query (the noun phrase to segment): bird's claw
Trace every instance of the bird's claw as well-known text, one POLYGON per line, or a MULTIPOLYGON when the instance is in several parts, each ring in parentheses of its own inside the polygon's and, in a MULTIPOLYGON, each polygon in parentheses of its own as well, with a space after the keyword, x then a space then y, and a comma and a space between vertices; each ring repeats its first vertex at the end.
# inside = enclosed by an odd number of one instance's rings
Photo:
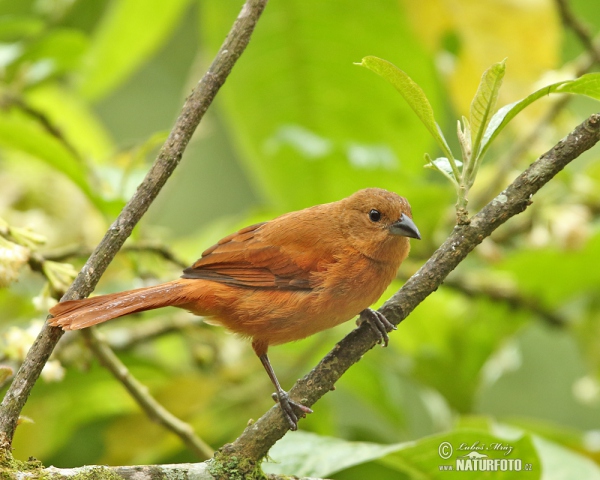
POLYGON ((357 325, 359 325, 366 322, 377 335, 378 339, 377 343, 382 344, 383 347, 387 347, 389 342, 388 332, 390 332, 398 328, 390 322, 381 312, 368 308, 362 311, 357 321, 357 325))
POLYGON ((301 404, 290 399, 289 394, 282 390, 272 394, 272 398, 278 403, 289 425, 291 430, 295 431, 298 427, 298 422, 299 418, 304 418, 307 414, 314 413, 311 409, 301 404))

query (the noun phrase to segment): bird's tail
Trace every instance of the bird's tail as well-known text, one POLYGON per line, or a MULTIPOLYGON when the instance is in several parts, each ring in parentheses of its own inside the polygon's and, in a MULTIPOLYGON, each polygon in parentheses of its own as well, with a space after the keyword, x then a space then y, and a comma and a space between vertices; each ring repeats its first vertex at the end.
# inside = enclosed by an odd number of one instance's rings
POLYGON ((75 330, 87 327, 129 314, 169 306, 178 306, 185 303, 184 290, 185 284, 180 279, 170 282, 154 286, 78 300, 67 301, 59 303, 49 310, 54 317, 48 320, 49 325, 61 327, 65 330, 75 330))

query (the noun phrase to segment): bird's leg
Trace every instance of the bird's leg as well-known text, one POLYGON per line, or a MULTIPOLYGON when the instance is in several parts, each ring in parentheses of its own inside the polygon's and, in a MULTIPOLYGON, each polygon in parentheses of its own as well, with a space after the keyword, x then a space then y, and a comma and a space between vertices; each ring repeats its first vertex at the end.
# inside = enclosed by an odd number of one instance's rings
POLYGON ((297 430, 298 416, 294 409, 294 408, 301 412, 300 417, 304 417, 313 411, 311 409, 290 399, 289 394, 281 388, 277 378, 266 353, 259 356, 259 357, 268 375, 276 389, 276 393, 272 397, 278 402, 291 430, 297 430))
POLYGON ((360 326, 361 324, 366 322, 377 335, 379 337, 377 343, 381 343, 383 347, 387 347, 389 340, 388 333, 398 328, 390 322, 381 312, 368 308, 362 311, 356 323, 360 326))

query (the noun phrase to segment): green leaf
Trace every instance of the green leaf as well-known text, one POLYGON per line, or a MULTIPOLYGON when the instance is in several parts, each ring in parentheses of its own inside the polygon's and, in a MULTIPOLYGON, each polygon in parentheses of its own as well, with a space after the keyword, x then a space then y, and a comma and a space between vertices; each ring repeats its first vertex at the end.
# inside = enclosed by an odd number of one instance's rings
MULTIPOLYGON (((46 68, 49 74, 58 74, 70 71, 78 67, 82 56, 88 47, 88 38, 78 30, 63 28, 54 30, 28 46, 20 61, 24 63, 27 62, 34 67, 36 63, 46 62, 48 66, 46 68)), ((35 75, 35 68, 33 74, 29 73, 33 80, 36 81, 39 74, 35 75)))
MULTIPOLYGON (((525 434, 499 435, 476 429, 459 429, 448 433, 426 437, 417 441, 384 445, 366 442, 351 442, 301 431, 285 437, 273 447, 268 456, 274 461, 262 463, 265 473, 318 477, 326 477, 343 470, 351 470, 358 465, 374 462, 383 465, 396 474, 391 476, 396 479, 399 473, 407 474, 411 478, 422 479, 487 478, 515 478, 515 474, 526 480, 540 479, 542 471, 542 465, 531 437, 525 434), (478 466, 482 469, 491 462, 495 471, 474 471, 478 466), (499 462, 513 467, 502 471, 499 462), (461 467, 468 470, 457 471, 461 467), (452 469, 442 468, 449 465, 452 469)), ((584 459, 573 453, 573 469, 584 459)), ((575 471, 585 471, 578 467, 575 471)))
POLYGON ((96 100, 114 89, 148 59, 165 40, 177 24, 190 0, 124 0, 117 2, 113 2, 101 22, 89 51, 85 58, 80 87, 81 93, 89 99, 96 100))
POLYGON ((40 128, 36 123, 27 118, 15 113, 0 115, 0 145, 9 148, 31 155, 45 162, 64 174, 84 192, 96 206, 102 209, 105 203, 90 187, 87 180, 87 169, 58 139, 40 128))
POLYGON ((441 157, 434 160, 432 160, 429 154, 425 154, 425 159, 427 163, 423 167, 439 171, 443 175, 450 180, 457 189, 459 184, 454 174, 454 168, 458 168, 462 166, 462 162, 455 160, 452 164, 449 159, 445 157, 441 157))
POLYGON ((116 148, 107 129, 89 104, 84 101, 71 90, 52 82, 46 82, 33 88, 28 89, 25 93, 25 100, 27 104, 44 115, 52 125, 56 127, 82 157, 96 164, 107 161, 113 154, 116 148))
POLYGON ((542 88, 531 94, 523 99, 500 108, 494 115, 490 121, 482 140, 481 147, 480 158, 482 158, 494 139, 518 113, 538 99, 553 93, 568 93, 585 95, 595 99, 600 100, 600 73, 589 73, 577 79, 558 82, 542 88))
POLYGON ((591 480, 600 480, 600 467, 591 460, 562 446, 537 436, 533 436, 533 441, 541 461, 544 466, 544 480, 560 480, 566 478, 577 478, 591 480))
POLYGON ((308 432, 298 431, 293 436, 288 435, 281 440, 270 450, 269 458, 274 461, 263 462, 263 470, 267 473, 291 474, 299 476, 326 477, 338 471, 363 463, 370 462, 398 449, 402 448, 402 444, 384 445, 366 442, 349 442, 345 440, 323 436, 308 432))
MULTIPOLYGON (((342 10, 337 3, 314 0, 288 0, 284 2, 270 2, 252 38, 251 44, 239 60, 227 82, 227 87, 222 89, 216 106, 256 191, 260 193, 267 205, 276 207, 278 211, 299 209, 309 205, 337 200, 367 186, 378 186, 410 196, 414 189, 419 197, 423 188, 421 159, 424 151, 431 149, 432 139, 414 118, 414 114, 404 101, 391 102, 389 85, 354 67, 353 62, 373 50, 385 58, 392 58, 402 51, 402 62, 407 71, 416 71, 415 79, 427 93, 433 110, 442 109, 441 89, 433 63, 409 26, 409 19, 395 1, 383 2, 376 10, 366 1, 348 0, 342 10), (356 28, 356 18, 360 18, 361 29, 356 28)), ((207 0, 200 3, 200 29, 208 55, 215 53, 239 12, 240 4, 219 0, 207 0)), ((437 189, 446 191, 446 185, 437 185, 437 189)))
MULTIPOLYGON (((452 167, 447 157, 440 157, 434 160, 430 160, 428 164, 425 165, 426 168, 431 168, 436 169, 448 176, 452 174, 452 167)), ((461 167, 463 162, 457 161, 456 162, 457 167, 461 167)))
POLYGON ((498 95, 506 69, 505 60, 493 65, 485 71, 482 77, 477 91, 471 104, 470 113, 470 123, 472 143, 472 147, 471 154, 474 161, 478 158, 478 154, 482 138, 489 123, 497 101, 498 95))
POLYGON ((448 158, 453 158, 449 147, 434 117, 434 113, 430 103, 422 89, 403 71, 388 61, 372 56, 366 56, 358 65, 363 66, 378 74, 392 84, 403 97, 425 126, 437 142, 448 158))
POLYGON ((518 291, 522 294, 531 298, 535 298, 544 305, 552 309, 559 309, 586 293, 594 296, 600 281, 600 270, 595 268, 589 268, 590 259, 600 258, 600 233, 596 233, 587 240, 582 248, 568 250, 554 246, 543 248, 532 246, 528 248, 524 247, 505 256, 502 261, 495 263, 494 268, 500 271, 509 273, 518 285, 518 291), (571 273, 577 271, 577 276, 571 273))
POLYGON ((511 479, 516 477, 528 480, 541 479, 542 468, 537 453, 530 437, 525 435, 516 440, 510 440, 479 430, 461 429, 445 434, 428 437, 420 440, 379 460, 384 464, 417 479, 451 479, 478 478, 511 479), (499 464, 494 470, 483 470, 488 461, 503 461, 507 466, 506 470, 502 470, 499 464))
POLYGON ((44 23, 41 19, 34 16, 26 15, 5 15, 0 16, 0 42, 5 43, 21 41, 25 38, 32 37, 41 33, 44 28, 44 23))
POLYGON ((558 93, 568 93, 585 95, 600 101, 600 73, 590 73, 582 76, 577 79, 565 82, 558 82, 554 91, 558 93))

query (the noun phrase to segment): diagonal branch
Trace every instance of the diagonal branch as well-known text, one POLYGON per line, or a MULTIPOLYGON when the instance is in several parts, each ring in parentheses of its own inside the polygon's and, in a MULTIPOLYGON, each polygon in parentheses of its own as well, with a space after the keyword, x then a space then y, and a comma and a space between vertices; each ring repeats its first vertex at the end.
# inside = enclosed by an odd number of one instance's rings
MULTIPOLYGON (((82 298, 90 294, 112 260, 177 166, 197 126, 247 45, 258 20, 268 0, 247 0, 209 69, 187 99, 179 116, 167 140, 160 150, 156 160, 133 196, 104 236, 63 298, 63 300, 82 298)), ((9 454, 19 415, 42 369, 63 333, 62 329, 45 324, 16 375, 0 406, 0 446, 9 454)))
MULTIPOLYGON (((504 222, 525 210, 531 203, 531 197, 570 162, 600 141, 600 114, 594 114, 529 167, 510 185, 490 202, 465 225, 457 225, 449 237, 411 279, 379 309, 394 324, 399 324, 428 296, 438 288, 447 276, 471 251, 504 222)), ((310 373, 298 381, 290 391, 291 397, 307 406, 311 406, 326 393, 333 389, 336 381, 369 350, 376 345, 377 337, 368 326, 363 325, 350 333, 336 345, 310 373)), ((276 405, 246 429, 234 443, 226 445, 221 449, 216 458, 225 457, 231 459, 235 457, 258 461, 264 457, 268 451, 288 431, 288 426, 276 405)))
POLYGON ((596 64, 600 64, 600 48, 595 44, 594 39, 587 26, 576 16, 572 10, 568 0, 556 0, 556 4, 563 22, 565 26, 570 27, 577 36, 596 64))
POLYGON ((89 346, 99 360, 127 390, 138 404, 150 418, 175 434, 180 437, 187 447, 201 459, 211 458, 213 454, 212 448, 196 435, 191 425, 177 418, 166 409, 149 393, 147 388, 133 376, 112 350, 104 338, 93 328, 81 331, 89 346))

